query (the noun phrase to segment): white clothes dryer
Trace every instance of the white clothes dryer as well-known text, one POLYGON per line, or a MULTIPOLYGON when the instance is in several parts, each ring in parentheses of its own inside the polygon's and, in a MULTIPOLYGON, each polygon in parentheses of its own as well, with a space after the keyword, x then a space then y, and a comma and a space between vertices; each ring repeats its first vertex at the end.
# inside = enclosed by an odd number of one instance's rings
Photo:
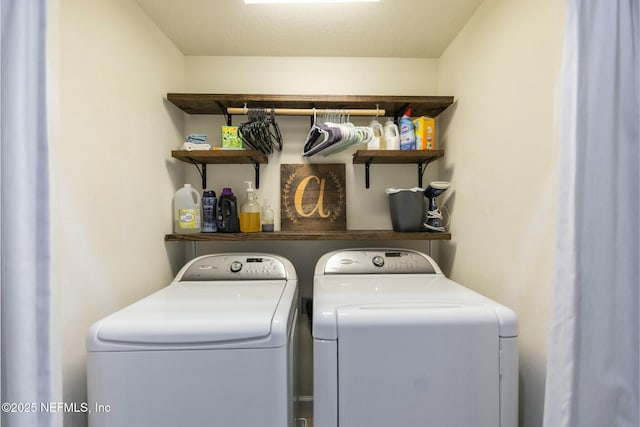
POLYGON ((203 256, 188 262, 167 287, 95 323, 90 329, 87 340, 88 362, 87 366, 89 427, 140 427, 213 426, 236 427, 259 426, 272 427, 293 426, 293 356, 298 294, 296 273, 292 264, 284 258, 272 255, 235 253, 203 256))
POLYGON ((513 311, 445 277, 436 263, 427 255, 411 250, 385 249, 351 249, 327 253, 317 262, 314 275, 313 308, 314 382, 314 427, 379 427, 402 426, 441 427, 517 427, 518 380, 517 317, 513 311))

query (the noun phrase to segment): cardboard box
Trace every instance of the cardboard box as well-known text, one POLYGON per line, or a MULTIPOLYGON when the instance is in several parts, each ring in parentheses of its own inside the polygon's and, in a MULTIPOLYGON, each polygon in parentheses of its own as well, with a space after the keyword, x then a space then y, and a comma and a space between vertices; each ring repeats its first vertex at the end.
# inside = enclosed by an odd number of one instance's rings
POLYGON ((238 126, 222 126, 222 148, 243 148, 242 141, 238 135, 238 126))
POLYGON ((436 149, 435 132, 435 119, 430 117, 423 116, 413 120, 416 136, 416 149, 421 150, 432 150, 436 149))

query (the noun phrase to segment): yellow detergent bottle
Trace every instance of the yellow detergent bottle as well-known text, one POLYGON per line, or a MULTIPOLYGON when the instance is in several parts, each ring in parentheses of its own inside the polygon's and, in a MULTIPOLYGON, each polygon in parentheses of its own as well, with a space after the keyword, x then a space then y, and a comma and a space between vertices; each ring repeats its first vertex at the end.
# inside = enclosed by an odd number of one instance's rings
POLYGON ((201 199, 199 193, 190 184, 186 184, 176 191, 174 199, 174 232, 177 234, 192 234, 201 232, 201 199))
POLYGON ((245 233, 261 231, 260 207, 257 201, 257 197, 252 186, 252 181, 245 181, 248 187, 246 191, 246 200, 242 205, 240 209, 240 231, 245 233))

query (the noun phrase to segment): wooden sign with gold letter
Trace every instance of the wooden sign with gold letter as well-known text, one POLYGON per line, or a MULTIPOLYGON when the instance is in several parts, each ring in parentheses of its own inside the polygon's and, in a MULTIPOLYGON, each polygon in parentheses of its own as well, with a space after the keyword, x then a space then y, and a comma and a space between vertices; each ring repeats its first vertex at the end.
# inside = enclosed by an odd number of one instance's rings
POLYGON ((346 231, 346 207, 345 164, 281 164, 281 230, 286 231, 298 231, 302 230, 321 231, 346 231))

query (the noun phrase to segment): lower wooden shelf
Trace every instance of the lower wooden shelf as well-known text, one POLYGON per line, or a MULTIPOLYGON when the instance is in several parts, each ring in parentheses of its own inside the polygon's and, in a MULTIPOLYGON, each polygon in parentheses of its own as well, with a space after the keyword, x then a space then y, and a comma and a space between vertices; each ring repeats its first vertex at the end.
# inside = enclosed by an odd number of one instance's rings
POLYGON ((281 241, 329 240, 355 241, 374 240, 451 240, 451 233, 411 232, 397 232, 390 230, 349 230, 347 231, 304 231, 306 232, 292 231, 260 232, 256 233, 221 233, 171 234, 165 235, 165 241, 281 241))

